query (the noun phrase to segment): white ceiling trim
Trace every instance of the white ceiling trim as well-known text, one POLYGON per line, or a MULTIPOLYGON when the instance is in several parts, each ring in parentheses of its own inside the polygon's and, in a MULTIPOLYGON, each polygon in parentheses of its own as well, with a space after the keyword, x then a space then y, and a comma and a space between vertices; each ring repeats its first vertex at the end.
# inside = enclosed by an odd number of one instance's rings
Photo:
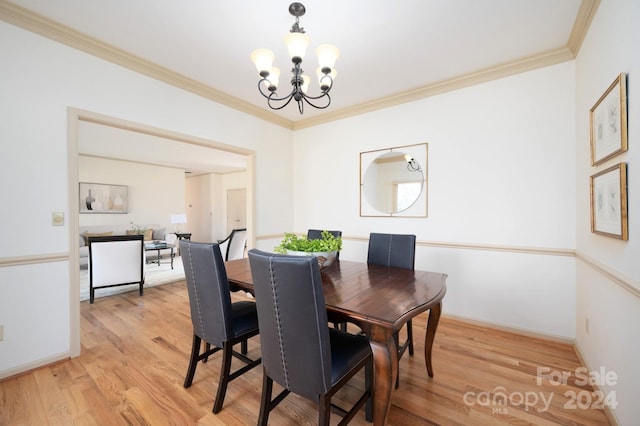
POLYGON ((319 116, 303 119, 295 123, 271 112, 191 79, 105 43, 18 6, 0 0, 0 19, 4 21, 148 76, 258 118, 289 129, 300 129, 405 103, 496 79, 574 59, 577 54, 601 0, 582 0, 572 31, 565 47, 527 57, 451 79, 372 101, 353 107, 332 111, 319 116))

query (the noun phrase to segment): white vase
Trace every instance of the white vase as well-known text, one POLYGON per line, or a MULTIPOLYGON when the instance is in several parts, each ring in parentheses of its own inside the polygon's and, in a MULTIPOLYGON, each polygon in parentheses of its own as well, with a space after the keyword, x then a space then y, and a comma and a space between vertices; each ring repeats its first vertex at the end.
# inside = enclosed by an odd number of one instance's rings
POLYGON ((314 256, 318 258, 318 263, 321 269, 330 265, 331 265, 336 258, 337 254, 337 251, 325 252, 304 252, 300 251, 286 250, 288 255, 303 256, 314 256))

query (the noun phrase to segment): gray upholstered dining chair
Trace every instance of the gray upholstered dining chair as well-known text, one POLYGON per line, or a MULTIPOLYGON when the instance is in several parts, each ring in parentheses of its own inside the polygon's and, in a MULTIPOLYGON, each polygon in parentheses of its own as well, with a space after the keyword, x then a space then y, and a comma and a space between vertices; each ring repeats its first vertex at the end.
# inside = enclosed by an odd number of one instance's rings
POLYGON ((206 362, 209 356, 221 350, 223 354, 218 387, 212 411, 217 414, 222 408, 228 383, 259 364, 261 359, 251 359, 247 357, 247 340, 259 333, 256 305, 254 301, 245 301, 231 302, 229 284, 219 245, 215 243, 200 243, 181 240, 180 245, 189 297, 193 334, 192 348, 189 365, 183 387, 188 388, 192 384, 198 362, 203 360, 206 362), (232 357, 236 357, 247 364, 231 373, 232 357), (232 347, 240 342, 241 352, 236 352, 232 347), (204 352, 200 353, 202 341, 206 342, 204 352))
MULTIPOLYGON (((415 265, 415 256, 416 236, 411 234, 392 234, 370 233, 367 262, 369 264, 373 264, 414 270, 415 265)), ((412 321, 410 320, 406 323, 407 338, 401 345, 398 331, 394 335, 398 352, 398 367, 401 358, 408 349, 410 357, 414 355, 414 349, 412 327, 412 321)), ((396 389, 399 385, 399 372, 396 382, 396 389)))
POLYGON ((291 392, 313 401, 319 403, 319 425, 328 425, 332 408, 344 416, 340 424, 346 424, 366 404, 366 417, 370 422, 372 415, 372 383, 373 365, 371 348, 366 337, 346 333, 328 327, 322 280, 317 260, 313 257, 280 255, 252 249, 248 253, 257 305, 263 365, 263 386, 258 425, 266 425, 271 411, 291 392), (331 397, 364 367, 365 373, 365 390, 351 409, 347 411, 331 404, 331 397), (272 390, 274 381, 285 388, 272 400, 272 390))
POLYGON ((223 257, 225 261, 243 258, 247 239, 247 228, 240 228, 238 229, 233 229, 227 238, 219 241, 220 249, 223 257))
MULTIPOLYGON (((314 239, 322 239, 322 232, 324 231, 317 229, 308 229, 307 235, 307 239, 311 240, 314 239)), ((342 235, 342 231, 334 230, 329 230, 327 231, 335 237, 341 237, 342 235)), ((340 252, 337 252, 336 257, 336 259, 339 259, 340 252)))
MULTIPOLYGON (((307 239, 311 240, 314 239, 322 239, 322 234, 323 230, 317 229, 308 229, 307 235, 307 239)), ((347 322, 333 322, 335 328, 341 329, 343 331, 347 331, 347 322)), ((327 230, 335 237, 342 237, 342 231, 336 230, 327 230)), ((340 252, 337 252, 336 259, 339 260, 340 252)))

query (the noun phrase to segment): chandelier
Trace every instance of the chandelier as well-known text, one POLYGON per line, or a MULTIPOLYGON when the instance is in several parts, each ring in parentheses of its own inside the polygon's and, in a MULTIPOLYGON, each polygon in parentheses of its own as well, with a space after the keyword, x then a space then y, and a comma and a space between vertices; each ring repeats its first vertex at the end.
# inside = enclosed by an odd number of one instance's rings
POLYGON ((407 163, 407 170, 411 172, 420 172, 422 171, 420 165, 411 155, 407 154, 406 153, 404 157, 407 163))
POLYGON ((316 70, 321 92, 318 96, 312 96, 307 93, 311 77, 303 73, 302 64, 309 41, 309 37, 305 33, 304 29, 299 24, 299 17, 304 15, 306 11, 304 4, 294 2, 289 7, 289 13, 295 17, 295 22, 285 40, 290 58, 293 64, 291 83, 292 89, 286 96, 278 97, 277 91, 280 72, 279 68, 273 67, 274 55, 272 51, 267 49, 258 49, 252 52, 251 59, 255 64, 261 78, 258 83, 258 89, 261 95, 265 97, 270 108, 275 110, 279 110, 287 106, 292 100, 296 101, 300 114, 303 114, 305 102, 316 109, 326 109, 331 102, 330 92, 333 86, 333 81, 337 73, 334 68, 335 62, 339 55, 339 51, 335 46, 327 44, 320 45, 316 50, 319 66, 316 70))

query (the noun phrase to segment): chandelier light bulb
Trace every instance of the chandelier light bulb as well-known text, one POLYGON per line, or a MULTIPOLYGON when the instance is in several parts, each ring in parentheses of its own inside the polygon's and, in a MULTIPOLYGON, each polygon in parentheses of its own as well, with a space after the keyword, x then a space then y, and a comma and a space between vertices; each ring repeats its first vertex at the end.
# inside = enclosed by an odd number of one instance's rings
POLYGON ((269 75, 265 81, 265 84, 270 91, 275 91, 275 90, 278 86, 280 74, 280 69, 276 67, 271 67, 269 70, 269 75))
POLYGON ((303 60, 309 43, 309 38, 306 34, 297 32, 291 32, 285 36, 285 43, 287 47, 290 59, 297 57, 303 60))
POLYGON ((301 89, 303 93, 307 93, 310 83, 311 80, 310 77, 304 74, 302 75, 303 83, 301 86, 301 89))
POLYGON ((259 73, 270 70, 272 68, 274 59, 275 58, 274 54, 271 50, 267 49, 256 49, 251 54, 251 60, 255 65, 259 73))
POLYGON ((332 45, 328 44, 322 44, 316 48, 316 55, 317 55, 320 68, 326 67, 332 69, 335 67, 335 63, 340 54, 339 49, 332 45))

